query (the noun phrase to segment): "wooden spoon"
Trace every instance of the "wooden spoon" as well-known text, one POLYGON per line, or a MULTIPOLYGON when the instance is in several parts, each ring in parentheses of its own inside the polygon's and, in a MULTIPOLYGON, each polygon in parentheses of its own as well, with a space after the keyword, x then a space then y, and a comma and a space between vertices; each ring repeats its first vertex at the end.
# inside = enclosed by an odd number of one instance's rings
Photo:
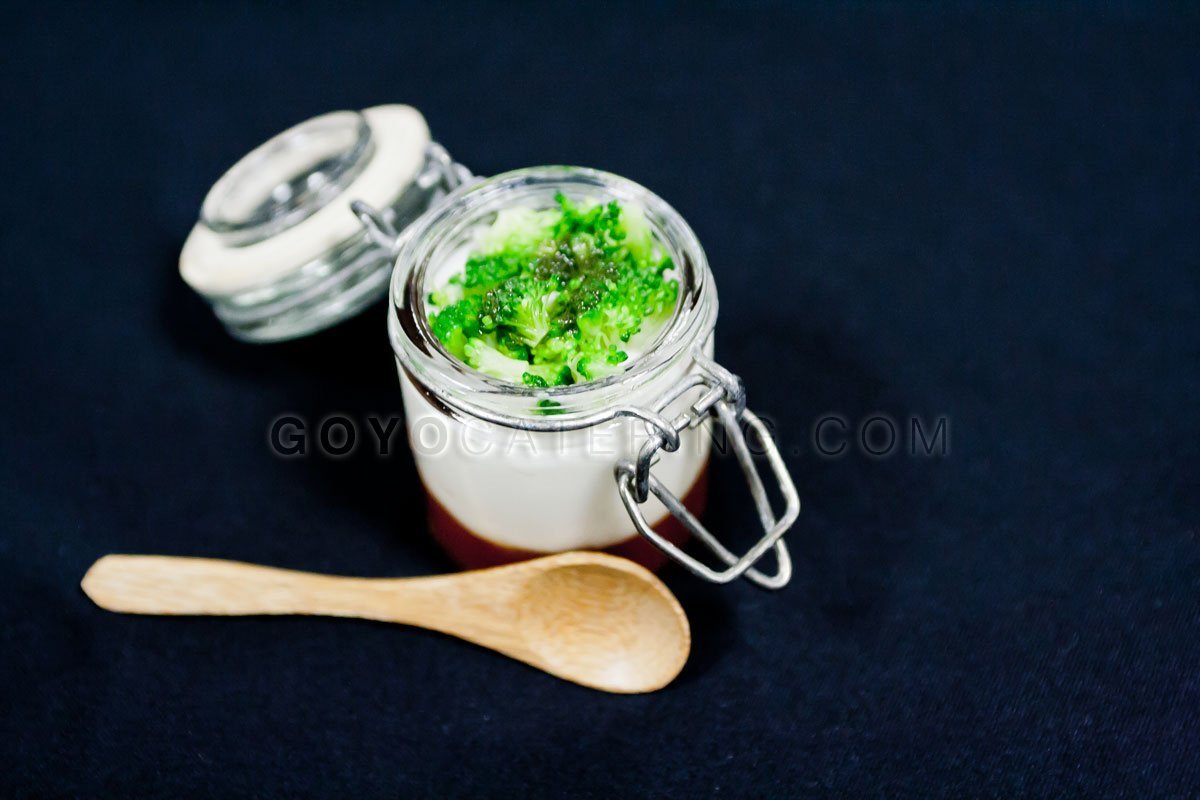
POLYGON ((125 613, 183 615, 252 615, 303 614, 361 618, 412 625, 446 633, 500 652, 569 681, 609 692, 638 693, 661 689, 679 674, 691 650, 688 618, 671 592, 650 571, 622 558, 595 552, 570 552, 495 568, 440 576, 397 579, 371 579, 323 575, 222 560, 162 556, 108 555, 95 562, 81 581, 84 592, 101 608, 125 613))

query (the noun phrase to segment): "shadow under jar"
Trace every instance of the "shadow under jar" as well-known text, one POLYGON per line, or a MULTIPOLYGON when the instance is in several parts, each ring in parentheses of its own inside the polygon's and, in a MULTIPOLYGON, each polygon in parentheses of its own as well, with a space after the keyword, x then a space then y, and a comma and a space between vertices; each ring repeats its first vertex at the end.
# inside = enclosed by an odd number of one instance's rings
POLYGON ((578 167, 536 167, 498 175, 458 189, 414 223, 401 238, 392 277, 389 334, 398 364, 410 444, 428 499, 431 532, 455 559, 467 567, 488 566, 543 554, 576 549, 607 549, 656 569, 670 557, 701 577, 721 584, 742 576, 770 589, 784 585, 791 575, 790 560, 781 538, 799 513, 799 501, 786 469, 763 424, 746 408, 740 380, 711 360, 718 299, 705 255, 693 231, 673 208, 640 185, 615 175, 578 167), (560 192, 575 203, 615 202, 642 208, 658 247, 671 258, 679 289, 675 312, 641 352, 632 355, 625 372, 574 385, 544 388, 509 383, 475 370, 453 357, 431 331, 429 293, 461 270, 474 237, 505 208, 552 209, 560 192), (741 557, 726 548, 697 519, 704 507, 713 427, 719 426, 746 474, 764 533, 741 557), (742 430, 756 436, 784 499, 784 512, 775 515, 742 430), (683 551, 679 546, 690 534, 710 551, 705 562, 683 551), (770 550, 775 554, 775 572, 765 573, 754 566, 770 550))

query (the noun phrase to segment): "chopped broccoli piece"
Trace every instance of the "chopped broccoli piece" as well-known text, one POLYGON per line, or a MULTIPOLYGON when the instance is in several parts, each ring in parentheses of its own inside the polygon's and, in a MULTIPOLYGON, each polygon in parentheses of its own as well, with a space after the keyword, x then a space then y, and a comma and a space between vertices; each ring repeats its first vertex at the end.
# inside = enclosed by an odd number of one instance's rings
POLYGON ((514 277, 506 280, 499 286, 484 294, 482 305, 483 313, 496 321, 497 325, 508 329, 528 345, 535 345, 545 337, 551 328, 556 300, 559 294, 555 283, 527 277, 514 277))
POLYGON ((595 356, 584 356, 578 359, 574 366, 574 373, 580 376, 581 380, 592 380, 621 372, 625 368, 621 365, 629 358, 626 352, 616 349, 615 345, 610 345, 608 352, 595 356))
POLYGON ((561 414, 563 411, 561 404, 553 400, 547 398, 543 398, 537 402, 537 413, 547 416, 561 414))
POLYGON ((520 258, 511 253, 498 253, 487 255, 471 255, 466 262, 461 283, 465 291, 486 289, 499 282, 518 275, 521 270, 520 258))
POLYGON ((507 356, 529 362, 532 360, 532 352, 530 347, 526 344, 515 334, 509 331, 498 333, 496 340, 497 349, 507 356))
POLYGON ((536 345, 531 348, 533 363, 571 363, 579 349, 579 331, 576 329, 572 331, 553 332, 536 345))
POLYGON ((523 376, 523 381, 528 385, 554 386, 571 384, 575 382, 575 377, 570 367, 565 364, 533 364, 528 366, 527 370, 523 376))
POLYGON ((674 311, 679 290, 670 259, 659 252, 649 224, 641 210, 613 202, 578 206, 560 194, 557 209, 543 210, 516 208, 499 211, 494 223, 477 234, 463 270, 429 295, 432 331, 450 353, 475 368, 504 380, 542 388, 601 378, 624 370, 629 356, 623 347, 636 335, 660 328, 674 311))
POLYGON ((525 372, 529 366, 527 362, 507 356, 500 352, 493 343, 478 338, 474 338, 467 341, 464 347, 464 361, 469 365, 483 372, 514 383, 521 383, 525 372))
POLYGON ((434 314, 431 319, 431 324, 434 335, 446 346, 447 350, 460 359, 464 358, 464 348, 469 338, 479 336, 481 332, 478 323, 480 301, 478 297, 466 297, 434 314))

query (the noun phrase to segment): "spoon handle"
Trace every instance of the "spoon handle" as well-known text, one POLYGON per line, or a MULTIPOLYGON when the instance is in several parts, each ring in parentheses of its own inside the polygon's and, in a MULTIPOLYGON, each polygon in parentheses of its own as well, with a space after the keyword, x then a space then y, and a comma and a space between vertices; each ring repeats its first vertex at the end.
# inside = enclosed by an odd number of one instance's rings
POLYGON ((82 589, 100 607, 117 612, 160 615, 251 615, 306 614, 356 617, 422 624, 430 603, 441 593, 434 582, 427 579, 369 579, 322 575, 217 559, 161 556, 108 555, 95 562, 82 581, 82 589))

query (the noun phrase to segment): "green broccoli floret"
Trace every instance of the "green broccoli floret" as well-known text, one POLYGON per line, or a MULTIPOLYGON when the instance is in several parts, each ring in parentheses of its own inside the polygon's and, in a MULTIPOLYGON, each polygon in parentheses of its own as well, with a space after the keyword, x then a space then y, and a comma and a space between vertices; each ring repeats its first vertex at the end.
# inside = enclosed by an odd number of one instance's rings
POLYGON ((528 385, 545 386, 569 385, 575 382, 575 377, 570 367, 565 364, 530 364, 521 379, 528 385))
POLYGON ((568 330, 552 330, 549 335, 531 349, 533 363, 571 363, 578 351, 580 335, 578 329, 568 330))
POLYGON ((522 266, 522 258, 520 253, 510 252, 503 252, 485 255, 471 255, 465 265, 462 281, 462 285, 465 291, 485 291, 497 283, 518 275, 522 266))
POLYGON ((475 238, 476 249, 467 259, 463 270, 430 295, 432 329, 450 352, 477 369, 505 380, 542 388, 601 378, 624 370, 628 356, 624 346, 635 336, 657 330, 675 310, 679 284, 671 277, 672 261, 659 253, 650 226, 640 209, 615 202, 579 206, 559 194, 557 210, 508 209, 499 213, 494 224, 475 238))
POLYGON ((580 316, 578 320, 578 326, 584 340, 605 349, 609 346, 628 342, 630 338, 640 330, 642 316, 638 310, 621 301, 621 304, 607 305, 601 304, 580 316))
POLYGON ((543 398, 538 401, 536 409, 536 413, 547 416, 556 415, 563 413, 563 409, 560 403, 556 401, 547 398, 543 398))
POLYGON ((507 356, 498 350, 494 344, 483 339, 473 338, 465 343, 463 361, 482 372, 513 383, 521 383, 524 375, 530 365, 525 361, 507 356))
POLYGON ((481 335, 478 322, 481 304, 479 297, 467 297, 435 313, 431 318, 431 325, 434 335, 446 346, 447 350, 460 359, 464 358, 464 348, 469 338, 481 335))
POLYGON ((496 339, 496 345, 498 350, 505 355, 528 363, 533 360, 532 350, 529 345, 525 344, 516 334, 510 331, 504 331, 497 334, 496 339))
POLYGON ((628 358, 627 353, 610 346, 608 352, 595 356, 582 356, 575 364, 573 370, 583 381, 597 379, 621 372, 624 368, 623 364, 628 358))
POLYGON ((487 292, 483 297, 482 308, 484 314, 495 320, 497 326, 508 329, 528 345, 535 345, 547 335, 553 325, 555 305, 559 294, 555 282, 543 281, 529 277, 514 277, 506 280, 499 286, 487 292))

